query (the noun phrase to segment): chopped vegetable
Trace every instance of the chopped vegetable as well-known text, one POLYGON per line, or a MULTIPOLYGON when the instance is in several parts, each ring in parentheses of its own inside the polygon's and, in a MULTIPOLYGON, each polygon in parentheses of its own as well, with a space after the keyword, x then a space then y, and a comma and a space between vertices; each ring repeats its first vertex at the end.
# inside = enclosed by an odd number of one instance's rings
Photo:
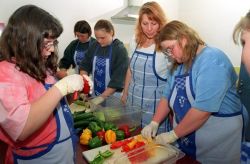
POLYGON ((103 152, 99 152, 99 153, 102 157, 107 158, 113 155, 115 153, 110 151, 111 150, 106 150, 106 151, 102 153, 103 152))
POLYGON ((121 141, 117 141, 111 144, 110 148, 112 149, 116 149, 122 147, 122 146, 127 144, 133 140, 131 137, 130 139, 128 139, 121 141))
POLYGON ((99 153, 94 159, 93 161, 90 161, 90 164, 103 164, 104 160, 104 156, 103 158, 99 153))
POLYGON ((111 157, 114 153, 108 150, 107 150, 103 152, 99 151, 99 152, 96 156, 93 161, 90 161, 90 164, 100 164, 104 163, 105 158, 107 158, 111 157))

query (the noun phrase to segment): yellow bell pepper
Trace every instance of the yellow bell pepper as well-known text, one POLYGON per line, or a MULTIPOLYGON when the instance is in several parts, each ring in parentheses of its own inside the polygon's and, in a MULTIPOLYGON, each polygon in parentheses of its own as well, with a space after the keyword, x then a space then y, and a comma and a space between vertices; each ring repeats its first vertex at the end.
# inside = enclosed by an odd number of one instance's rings
POLYGON ((85 134, 88 134, 92 136, 92 133, 90 129, 87 128, 83 130, 84 135, 85 134))
POLYGON ((80 143, 84 145, 88 145, 89 141, 92 139, 92 135, 90 133, 84 132, 86 133, 83 132, 80 137, 80 143))
POLYGON ((107 144, 110 144, 115 142, 116 140, 116 133, 115 132, 111 130, 107 130, 105 133, 105 140, 107 144))

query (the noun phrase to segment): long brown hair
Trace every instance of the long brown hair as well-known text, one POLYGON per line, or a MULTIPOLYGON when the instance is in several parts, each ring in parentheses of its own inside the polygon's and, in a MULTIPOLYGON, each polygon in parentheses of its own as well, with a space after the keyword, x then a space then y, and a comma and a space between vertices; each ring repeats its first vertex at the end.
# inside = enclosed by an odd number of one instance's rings
POLYGON ((57 62, 58 58, 57 47, 55 47, 55 51, 45 60, 42 56, 43 42, 45 38, 51 39, 55 39, 60 36, 63 30, 61 23, 54 17, 44 10, 36 6, 32 5, 26 5, 19 8, 13 13, 9 19, 8 23, 3 32, 0 41, 0 51, 1 55, 0 60, 1 61, 5 60, 16 64, 19 70, 28 74, 32 77, 41 82, 44 83, 45 79, 47 76, 46 72, 49 71, 53 74, 55 74, 57 69, 57 62), (15 62, 13 60, 14 57, 15 62))
MULTIPOLYGON (((172 21, 168 23, 167 23, 160 32, 157 42, 159 44, 164 41, 167 40, 177 40, 178 43, 181 48, 182 48, 184 56, 186 60, 186 62, 184 63, 186 71, 189 70, 190 67, 194 58, 195 58, 197 50, 199 45, 205 45, 205 43, 200 37, 197 32, 185 24, 179 21, 172 21), (181 45, 181 41, 184 37, 187 41, 187 42, 184 48, 182 44, 181 45)), ((177 68, 178 64, 177 62, 173 62, 173 67, 171 68, 171 72, 172 72, 177 68)))
MULTIPOLYGON (((144 4, 143 5, 140 9, 139 13, 139 17, 136 26, 135 34, 136 40, 136 42, 140 48, 143 45, 147 39, 141 28, 142 17, 145 13, 149 18, 151 20, 153 20, 159 23, 159 32, 166 23, 167 21, 165 14, 160 5, 156 2, 152 1, 153 2, 148 2, 144 4)), ((158 49, 158 46, 155 47, 158 49)))

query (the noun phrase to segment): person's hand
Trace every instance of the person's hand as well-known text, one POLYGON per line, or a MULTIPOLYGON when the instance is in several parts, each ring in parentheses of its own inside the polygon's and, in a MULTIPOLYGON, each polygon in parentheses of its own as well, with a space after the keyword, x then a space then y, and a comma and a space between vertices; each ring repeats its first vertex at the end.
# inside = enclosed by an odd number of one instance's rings
POLYGON ((160 144, 164 145, 169 144, 174 142, 179 138, 174 131, 173 129, 172 131, 160 134, 156 136, 155 141, 157 144, 160 144))
POLYGON ((105 98, 101 96, 98 96, 90 100, 90 102, 96 105, 98 105, 102 103, 105 99, 105 98))
POLYGON ((155 122, 156 121, 151 121, 151 123, 143 128, 141 132, 142 136, 146 138, 156 137, 154 136, 156 135, 159 125, 159 123, 155 122))
POLYGON ((54 86, 58 89, 63 96, 68 95, 66 94, 72 93, 76 91, 81 91, 83 88, 83 84, 84 84, 82 76, 78 74, 75 74, 67 76, 60 80, 56 83, 55 84, 54 86))
POLYGON ((121 97, 121 101, 123 105, 124 104, 125 105, 127 101, 127 94, 123 93, 121 97))
POLYGON ((89 94, 92 94, 93 90, 93 82, 90 77, 84 74, 82 75, 85 81, 86 80, 87 81, 89 86, 90 86, 90 89, 89 94))

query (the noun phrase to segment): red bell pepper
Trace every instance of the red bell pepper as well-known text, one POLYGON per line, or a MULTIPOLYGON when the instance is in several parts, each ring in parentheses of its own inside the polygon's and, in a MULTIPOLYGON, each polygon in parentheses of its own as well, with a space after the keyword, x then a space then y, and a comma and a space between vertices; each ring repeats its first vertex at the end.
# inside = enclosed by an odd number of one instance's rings
POLYGON ((83 91, 81 91, 85 94, 89 94, 90 90, 90 86, 87 80, 85 78, 84 80, 84 84, 83 91))
MULTIPOLYGON (((84 84, 83 89, 84 90, 80 91, 86 95, 89 94, 90 90, 90 86, 87 80, 83 78, 84 84)), ((74 92, 73 97, 73 101, 75 101, 79 98, 79 94, 76 90, 76 92, 74 92)))
POLYGON ((129 128, 130 127, 126 124, 119 126, 119 128, 117 129, 124 131, 125 135, 126 139, 127 138, 131 136, 129 128))
POLYGON ((105 131, 103 130, 96 132, 96 136, 97 135, 99 139, 101 139, 104 144, 105 140, 105 131))
POLYGON ((113 143, 112 143, 110 147, 110 149, 115 149, 119 148, 124 144, 123 141, 117 141, 113 143))
POLYGON ((127 144, 131 142, 133 140, 131 139, 127 139, 122 141, 117 141, 111 144, 110 148, 112 149, 116 149, 122 147, 122 146, 127 144))

